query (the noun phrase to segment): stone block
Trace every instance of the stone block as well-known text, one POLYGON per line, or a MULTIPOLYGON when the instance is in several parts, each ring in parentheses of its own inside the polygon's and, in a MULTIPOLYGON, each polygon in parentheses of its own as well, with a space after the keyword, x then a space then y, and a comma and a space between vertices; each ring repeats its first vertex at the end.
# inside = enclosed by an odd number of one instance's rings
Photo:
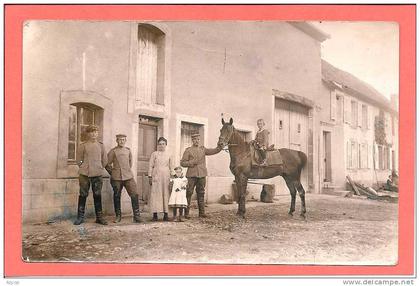
POLYGON ((224 204, 232 204, 233 202, 233 200, 231 196, 227 194, 223 194, 225 195, 222 195, 219 201, 219 203, 224 204))
POLYGON ((44 180, 28 179, 24 179, 23 182, 23 194, 27 194, 30 195, 35 194, 39 194, 43 192, 44 188, 44 180))
POLYGON ((260 195, 260 201, 263 202, 268 203, 272 203, 275 195, 275 189, 274 185, 268 184, 264 184, 260 195))
POLYGON ((44 183, 44 188, 43 193, 48 194, 61 194, 65 193, 67 184, 67 180, 63 179, 46 179, 44 183))

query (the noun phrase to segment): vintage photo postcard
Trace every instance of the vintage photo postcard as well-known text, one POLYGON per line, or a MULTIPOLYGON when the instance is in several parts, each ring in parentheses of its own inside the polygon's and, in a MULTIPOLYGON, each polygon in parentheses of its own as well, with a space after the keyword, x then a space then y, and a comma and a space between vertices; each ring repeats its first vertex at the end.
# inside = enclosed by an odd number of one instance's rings
POLYGON ((24 265, 105 263, 125 265, 140 264, 179 264, 277 266, 281 267, 316 266, 398 267, 401 260, 401 209, 405 195, 414 191, 405 189, 400 184, 402 135, 401 124, 401 107, 400 80, 401 27, 399 21, 340 20, 316 19, 187 19, 135 18, 99 19, 26 19, 22 21, 21 182, 20 237, 21 261, 24 265))

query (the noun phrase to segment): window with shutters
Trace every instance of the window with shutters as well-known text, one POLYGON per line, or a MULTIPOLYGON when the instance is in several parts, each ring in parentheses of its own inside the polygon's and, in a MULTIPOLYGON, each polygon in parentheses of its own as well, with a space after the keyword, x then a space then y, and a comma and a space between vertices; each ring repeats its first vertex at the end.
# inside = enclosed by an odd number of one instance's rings
POLYGON ((337 96, 335 90, 332 90, 330 94, 330 106, 331 104, 330 113, 331 113, 330 116, 331 120, 336 121, 336 116, 337 110, 336 112, 337 106, 337 96))
POLYGON ((359 166, 359 156, 358 147, 359 147, 357 142, 353 140, 349 140, 347 144, 347 168, 350 169, 357 169, 359 166))
POLYGON ((368 167, 368 147, 367 143, 361 143, 359 146, 359 168, 363 169, 367 169, 368 167))
POLYGON ((368 110, 367 105, 363 104, 362 107, 362 128, 366 130, 368 127, 368 110))
POLYGON ((336 123, 340 124, 341 123, 344 121, 343 114, 343 96, 341 95, 336 94, 336 99, 335 97, 336 103, 336 123))
POLYGON ((358 126, 358 105, 357 101, 352 100, 351 103, 351 126, 355 128, 356 127, 358 126))
POLYGON ((146 24, 140 24, 138 27, 138 47, 136 75, 136 101, 148 104, 157 104, 164 105, 164 71, 165 55, 164 51, 165 41, 165 34, 160 30, 154 26, 146 24))

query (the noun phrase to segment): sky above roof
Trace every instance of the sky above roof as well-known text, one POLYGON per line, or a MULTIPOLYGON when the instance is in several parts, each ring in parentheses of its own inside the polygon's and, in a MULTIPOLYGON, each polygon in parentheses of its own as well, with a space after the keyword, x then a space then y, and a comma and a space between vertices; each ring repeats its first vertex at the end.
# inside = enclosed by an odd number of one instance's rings
POLYGON ((325 22, 310 22, 318 28, 330 35, 331 38, 326 40, 322 44, 321 52, 322 58, 338 68, 348 72, 371 85, 387 98, 390 98, 391 94, 398 94, 399 82, 399 35, 398 24, 393 22, 355 22, 327 21, 325 22))

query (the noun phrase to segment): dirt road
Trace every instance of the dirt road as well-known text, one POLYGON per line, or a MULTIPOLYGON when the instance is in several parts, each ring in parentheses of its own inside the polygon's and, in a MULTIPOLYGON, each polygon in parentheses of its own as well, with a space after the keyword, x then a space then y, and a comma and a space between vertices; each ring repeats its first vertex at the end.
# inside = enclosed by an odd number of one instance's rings
POLYGON ((297 199, 297 208, 294 218, 287 215, 290 200, 288 196, 280 197, 275 203, 247 202, 247 219, 240 219, 235 215, 237 206, 213 204, 206 207, 211 218, 201 219, 197 218, 197 213, 193 210, 193 219, 183 222, 150 222, 150 214, 142 214, 144 223, 138 224, 131 223, 131 217, 124 217, 121 224, 113 224, 110 216, 110 226, 95 225, 93 218, 88 218, 86 223, 79 226, 73 226, 71 221, 63 221, 50 224, 23 225, 23 258, 27 261, 57 261, 138 262, 233 263, 257 264, 261 263, 278 264, 322 264, 361 265, 380 264, 391 265, 397 263, 398 204, 365 199, 347 198, 323 195, 307 195, 307 219, 303 220, 299 217, 300 201, 297 199))

